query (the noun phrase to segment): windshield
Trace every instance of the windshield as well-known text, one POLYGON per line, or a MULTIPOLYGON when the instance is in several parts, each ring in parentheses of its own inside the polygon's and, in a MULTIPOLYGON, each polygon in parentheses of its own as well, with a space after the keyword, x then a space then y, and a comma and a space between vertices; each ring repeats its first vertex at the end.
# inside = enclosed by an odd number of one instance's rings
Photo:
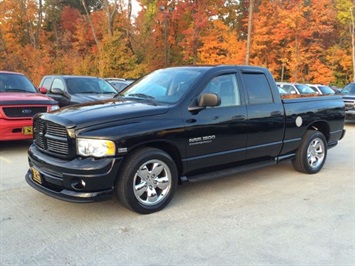
POLYGON ((315 93, 314 90, 312 90, 309 86, 305 85, 295 85, 297 88, 300 94, 311 94, 315 93))
POLYGON ((336 93, 328 86, 323 85, 319 86, 319 88, 322 92, 324 94, 332 94, 336 93))
POLYGON ((118 96, 140 98, 154 100, 158 102, 169 103, 175 103, 179 101, 182 96, 189 88, 192 84, 200 75, 203 68, 194 69, 178 68, 169 68, 155 71, 149 74, 137 82, 132 86, 122 91, 118 96))
POLYGON ((355 94, 355 83, 351 83, 346 86, 344 88, 342 91, 342 94, 355 94))
POLYGON ((99 94, 109 93, 114 94, 118 92, 106 81, 102 79, 98 78, 76 77, 71 77, 67 79, 67 84, 68 90, 70 94, 78 94, 80 93, 99 94))
POLYGON ((26 76, 20 74, 0 73, 0 92, 22 92, 35 93, 37 92, 34 86, 29 79, 25 77, 26 76))

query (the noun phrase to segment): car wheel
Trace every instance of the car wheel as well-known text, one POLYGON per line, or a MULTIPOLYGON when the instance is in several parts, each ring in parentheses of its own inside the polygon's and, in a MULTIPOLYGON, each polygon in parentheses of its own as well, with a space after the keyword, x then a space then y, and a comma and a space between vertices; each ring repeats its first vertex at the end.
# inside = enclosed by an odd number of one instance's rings
POLYGON ((165 207, 171 200, 175 192, 177 186, 178 176, 176 165, 172 158, 165 152, 161 150, 153 148, 144 148, 135 151, 126 158, 115 184, 115 193, 121 203, 126 207, 140 214, 147 214, 159 211, 165 207))
POLYGON ((296 170, 301 172, 310 174, 314 174, 320 171, 324 164, 326 159, 327 153, 327 144, 326 140, 324 136, 321 132, 312 130, 307 130, 296 153, 296 157, 292 161, 293 165, 296 170))

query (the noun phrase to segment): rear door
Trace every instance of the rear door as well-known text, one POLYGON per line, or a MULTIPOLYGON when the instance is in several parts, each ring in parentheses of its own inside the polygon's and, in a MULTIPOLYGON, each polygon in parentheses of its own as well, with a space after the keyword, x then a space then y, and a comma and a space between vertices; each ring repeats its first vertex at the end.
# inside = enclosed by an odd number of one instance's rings
POLYGON ((270 80, 270 76, 261 71, 248 69, 249 70, 241 70, 241 75, 244 87, 247 94, 247 109, 248 131, 246 159, 252 159, 262 157, 268 158, 278 156, 282 148, 285 124, 284 119, 284 109, 279 94, 272 94, 278 89, 272 90, 272 85, 274 81, 270 80))

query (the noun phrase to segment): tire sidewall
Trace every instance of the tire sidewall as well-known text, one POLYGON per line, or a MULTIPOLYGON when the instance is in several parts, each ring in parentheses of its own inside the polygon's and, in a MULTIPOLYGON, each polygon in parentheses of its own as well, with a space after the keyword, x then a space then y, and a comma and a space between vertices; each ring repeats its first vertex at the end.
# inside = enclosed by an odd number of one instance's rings
POLYGON ((309 131, 311 132, 304 143, 302 147, 302 158, 304 166, 306 172, 310 174, 314 174, 320 171, 322 168, 326 160, 327 156, 327 144, 326 140, 324 136, 321 132, 317 131, 313 131, 315 132, 309 131), (324 150, 324 156, 323 160, 320 165, 316 166, 318 167, 313 167, 309 165, 307 157, 308 150, 309 146, 314 139, 315 139, 318 138, 323 142, 324 150))
POLYGON ((175 192, 177 186, 178 176, 176 165, 172 158, 168 154, 161 150, 153 148, 145 148, 135 152, 130 156, 127 159, 122 166, 122 170, 119 175, 115 186, 116 195, 121 203, 130 209, 141 214, 147 214, 159 211, 165 207, 171 200, 175 192), (164 162, 168 167, 170 171, 171 175, 171 186, 167 196, 163 200, 156 204, 151 206, 145 205, 138 201, 134 193, 134 187, 133 183, 134 177, 138 169, 146 162, 153 159, 156 159, 164 162))

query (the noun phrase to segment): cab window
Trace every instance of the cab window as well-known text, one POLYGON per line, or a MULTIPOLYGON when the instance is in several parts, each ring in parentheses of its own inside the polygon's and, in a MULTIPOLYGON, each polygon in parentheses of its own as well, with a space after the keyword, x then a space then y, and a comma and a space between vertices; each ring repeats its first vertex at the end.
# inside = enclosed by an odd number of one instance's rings
POLYGON ((270 86, 266 77, 263 73, 243 73, 242 76, 247 90, 249 102, 251 104, 265 104, 272 103, 273 99, 270 86))
POLYGON ((51 89, 56 88, 61 90, 64 91, 64 86, 63 82, 59 79, 54 79, 54 81, 53 81, 51 89))
POLYGON ((240 105, 241 103, 240 99, 240 95, 236 78, 236 74, 226 74, 228 75, 224 75, 218 76, 214 78, 207 84, 202 93, 215 93, 221 98, 221 102, 220 107, 222 107, 240 105))

